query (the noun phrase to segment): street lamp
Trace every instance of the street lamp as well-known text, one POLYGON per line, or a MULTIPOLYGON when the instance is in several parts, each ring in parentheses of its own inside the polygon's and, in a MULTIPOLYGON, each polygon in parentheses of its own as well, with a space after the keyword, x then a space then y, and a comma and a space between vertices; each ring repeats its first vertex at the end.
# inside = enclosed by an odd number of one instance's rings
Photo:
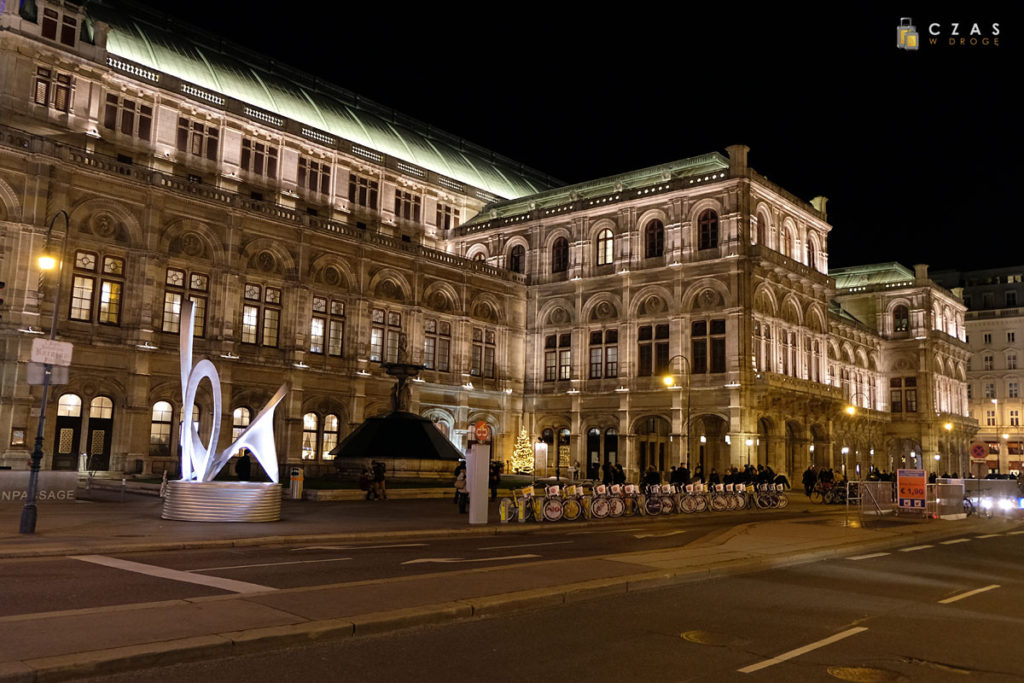
POLYGON ((746 438, 745 442, 747 447, 747 466, 751 466, 751 448, 753 444, 753 438, 746 438))
MULTIPOLYGON (((60 209, 50 220, 44 245, 44 254, 39 257, 38 264, 43 271, 58 269, 49 339, 54 341, 56 334, 58 310, 60 305, 60 295, 62 280, 62 269, 64 253, 70 231, 69 217, 66 211, 60 209), (64 217, 65 229, 59 253, 56 257, 48 251, 53 228, 58 217, 64 217)), ((38 478, 43 456, 42 448, 44 435, 46 405, 52 370, 52 365, 47 363, 44 367, 42 387, 42 398, 34 447, 31 457, 30 472, 25 504, 22 511, 19 532, 23 534, 31 534, 35 532, 37 517, 38 478)))
MULTIPOLYGON (((689 440, 690 426, 691 370, 691 366, 688 358, 682 354, 676 354, 668 359, 665 365, 668 369, 676 358, 680 359, 685 363, 686 375, 686 402, 685 411, 686 415, 684 440, 685 444, 685 451, 683 462, 688 470, 690 466, 689 459, 690 445, 689 440)), ((672 389, 677 388, 674 375, 669 372, 663 376, 663 382, 667 388, 672 389)))

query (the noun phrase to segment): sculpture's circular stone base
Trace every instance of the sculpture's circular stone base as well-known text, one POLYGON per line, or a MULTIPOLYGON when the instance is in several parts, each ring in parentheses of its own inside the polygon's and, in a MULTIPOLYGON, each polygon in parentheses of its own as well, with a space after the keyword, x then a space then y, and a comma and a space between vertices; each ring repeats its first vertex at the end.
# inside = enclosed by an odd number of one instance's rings
POLYGON ((267 522, 280 520, 281 486, 274 483, 242 482, 200 482, 175 480, 166 482, 162 519, 202 522, 267 522))

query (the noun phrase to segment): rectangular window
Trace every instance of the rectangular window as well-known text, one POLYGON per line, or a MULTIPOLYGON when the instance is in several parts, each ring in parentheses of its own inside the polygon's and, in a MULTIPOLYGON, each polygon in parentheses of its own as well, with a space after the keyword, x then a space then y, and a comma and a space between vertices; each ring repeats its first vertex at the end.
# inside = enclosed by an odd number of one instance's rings
POLYGON ((445 372, 449 372, 449 356, 451 327, 449 322, 429 319, 424 322, 424 355, 423 362, 426 368, 445 372))
POLYGON ((393 363, 398 361, 398 353, 400 338, 402 332, 401 313, 379 309, 372 309, 371 314, 370 360, 378 362, 383 361, 393 363))
POLYGON ((994 360, 992 355, 986 355, 983 357, 984 369, 987 370, 992 370, 994 365, 993 360, 994 360))
POLYGON ((248 344, 256 344, 258 340, 258 333, 259 307, 251 305, 243 305, 243 312, 241 334, 241 342, 248 344))
POLYGON ((152 107, 127 98, 121 98, 114 94, 107 94, 103 120, 104 127, 111 130, 146 141, 150 141, 152 128, 152 107))
POLYGON ((1017 370, 1017 357, 1015 353, 1007 354, 1006 361, 1007 359, 1007 369, 1012 370, 1017 370))
POLYGON ((118 325, 120 320, 122 283, 108 280, 103 280, 101 285, 98 318, 98 322, 102 324, 118 325))
POLYGON ((658 324, 638 327, 638 376, 655 376, 667 371, 669 354, 669 324, 658 324))
POLYGON ((1005 307, 1017 307, 1017 297, 1015 291, 1006 291, 1005 294, 1005 307))
POLYGON ((600 346, 590 346, 589 378, 594 379, 599 379, 603 377, 603 368, 604 364, 603 353, 603 348, 600 346))
POLYGON ((995 426, 995 410, 986 410, 986 426, 995 426))
POLYGON ((264 176, 270 179, 277 179, 278 147, 262 141, 244 138, 242 142, 241 161, 241 167, 250 173, 259 176, 264 176))
POLYGON ((544 377, 545 381, 566 380, 571 379, 571 332, 557 335, 548 335, 545 339, 545 353, 544 357, 545 371, 544 377))
POLYGON ((278 343, 280 316, 280 310, 273 308, 264 308, 263 313, 264 317, 262 346, 277 347, 278 343))
POLYGON ((329 194, 330 190, 330 164, 325 161, 318 161, 305 157, 300 157, 298 164, 298 185, 313 192, 323 194, 329 194))
POLYGON ((52 40, 56 40, 59 15, 56 10, 49 8, 44 8, 42 24, 42 36, 52 40))
POLYGON ((421 218, 421 197, 410 192, 396 189, 395 195, 394 208, 395 217, 416 222, 420 222, 421 218))
POLYGON ((69 318, 73 320, 87 321, 91 320, 93 292, 95 281, 93 277, 80 276, 76 275, 73 279, 71 306, 69 318))
POLYGON ((1015 409, 1011 409, 1009 412, 1009 425, 1015 427, 1020 426, 1019 410, 1015 409))
POLYGON ((902 390, 892 389, 890 391, 890 400, 891 412, 896 413, 900 413, 903 411, 902 404, 902 390))
POLYGON ((70 111, 71 93, 71 75, 57 73, 54 88, 54 96, 52 105, 57 111, 66 112, 70 111))
POLYGON ((379 188, 378 181, 354 174, 350 174, 349 181, 349 201, 354 204, 376 210, 378 206, 378 202, 379 188))
POLYGON ((55 72, 45 67, 37 67, 33 97, 33 101, 37 104, 47 106, 62 112, 69 112, 71 107, 72 78, 70 74, 55 72))
POLYGON ((983 333, 983 342, 986 344, 991 344, 992 342, 992 337, 991 333, 983 333))
POLYGON ((691 364, 693 373, 706 373, 708 370, 708 329, 706 321, 694 321, 691 326, 691 364))
POLYGON ((34 103, 45 106, 49 105, 49 97, 52 77, 51 79, 51 70, 43 67, 37 67, 37 74, 35 82, 34 95, 34 103))
POLYGON ((177 147, 180 152, 187 153, 213 161, 217 160, 219 140, 219 128, 196 121, 192 121, 183 117, 178 118, 177 147))
POLYGON ((1019 398, 1019 382, 1009 382, 1007 386, 1008 392, 1008 398, 1019 398))
POLYGON ((495 331, 478 328, 472 328, 471 367, 470 374, 475 376, 494 377, 495 373, 494 365, 495 351, 495 331))
POLYGON ((205 333, 205 319, 209 276, 205 274, 199 273, 189 273, 185 270, 174 268, 167 268, 165 276, 165 289, 162 331, 177 334, 180 330, 182 302, 187 299, 193 302, 195 311, 193 337, 203 337, 205 333))
POLYGON ((984 383, 984 398, 988 399, 995 398, 995 389, 993 383, 984 383))
POLYGON ((458 227, 460 223, 460 209, 438 202, 436 212, 436 225, 439 230, 448 230, 458 227))
POLYGON ((77 32, 77 19, 65 14, 62 19, 61 37, 60 42, 65 45, 73 47, 74 46, 77 32))
POLYGON ((72 288, 72 297, 69 318, 73 320, 91 321, 95 313, 96 322, 109 325, 119 325, 123 294, 124 258, 108 256, 101 257, 93 252, 77 251, 75 255, 74 269, 78 271, 97 272, 97 264, 102 263, 101 271, 103 276, 99 281, 98 297, 95 297, 97 280, 95 277, 77 274, 73 275, 72 288))
POLYGON ((1012 332, 1007 332, 1007 342, 1010 343, 1014 343, 1015 341, 1015 332, 1010 331, 1012 332))
POLYGON ((311 320, 310 337, 310 352, 316 354, 324 354, 325 335, 326 319, 314 316, 311 320))
POLYGON ((344 301, 331 300, 328 341, 328 355, 339 357, 343 355, 343 347, 344 329, 345 323, 344 318, 345 312, 344 301))
POLYGON ((905 404, 906 412, 911 413, 917 413, 917 393, 916 389, 905 389, 905 404))
POLYGON ((241 335, 241 342, 248 344, 258 344, 269 347, 277 347, 279 343, 280 321, 281 290, 273 287, 263 287, 257 284, 245 283, 243 290, 243 300, 241 335), (264 298, 259 298, 262 292, 264 298))

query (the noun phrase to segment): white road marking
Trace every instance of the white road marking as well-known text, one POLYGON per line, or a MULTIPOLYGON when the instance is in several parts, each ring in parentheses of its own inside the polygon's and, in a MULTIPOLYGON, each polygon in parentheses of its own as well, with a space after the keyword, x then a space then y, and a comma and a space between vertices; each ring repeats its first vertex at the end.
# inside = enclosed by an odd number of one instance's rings
POLYGON ((350 560, 353 558, 347 557, 341 558, 334 558, 299 561, 291 561, 271 563, 246 564, 242 565, 223 566, 206 568, 192 569, 186 571, 197 573, 224 570, 240 569, 258 567, 264 567, 313 563, 333 562, 350 560))
POLYGON ((1007 532, 1007 535, 1017 535, 1024 534, 1024 530, 1021 530, 1017 531, 1007 532))
POLYGON ((640 534, 635 534, 635 538, 639 539, 648 538, 654 538, 665 537, 687 533, 687 530, 674 530, 676 531, 660 532, 656 532, 640 534))
POLYGON ((956 544, 966 542, 968 542, 972 539, 966 538, 958 538, 960 539, 955 539, 943 541, 939 543, 945 545, 956 544))
POLYGON ((555 542, 549 542, 525 544, 513 545, 507 545, 483 547, 479 548, 479 550, 485 550, 504 549, 524 547, 530 547, 545 546, 563 544, 570 544, 574 541, 559 541, 555 542))
POLYGON ((993 584, 985 587, 965 592, 939 601, 939 604, 947 604, 984 592, 1001 587, 997 584, 993 584))
POLYGON ((427 543, 406 543, 404 544, 378 545, 360 546, 311 546, 299 548, 293 548, 292 551, 329 550, 350 550, 373 549, 405 548, 408 547, 420 547, 427 546, 427 543))
POLYGON ((988 534, 976 536, 975 538, 982 539, 997 537, 1003 535, 1000 533, 995 533, 991 534, 988 534))
POLYGON ((591 531, 584 531, 568 533, 569 536, 580 535, 602 534, 617 533, 622 533, 647 528, 646 527, 639 527, 631 527, 611 530, 591 531))
POLYGON ((934 547, 935 546, 928 544, 924 545, 913 546, 901 549, 900 548, 900 552, 911 552, 934 547))
POLYGON ((483 562, 491 562, 505 560, 537 558, 541 556, 532 554, 519 555, 496 557, 470 559, 456 558, 422 558, 406 561, 400 564, 407 565, 425 563, 460 563, 483 562))
POLYGON ((273 591, 278 589, 251 583, 222 578, 194 574, 162 567, 97 555, 86 555, 84 556, 70 556, 74 559, 160 578, 208 586, 231 592, 242 593, 249 593, 273 591))
POLYGON ((739 669, 738 672, 745 673, 751 673, 774 665, 783 662, 819 648, 826 646, 862 632, 868 630, 866 627, 855 627, 845 631, 796 649, 787 652, 770 659, 739 669))
POLYGON ((889 552, 879 552, 875 553, 849 557, 846 559, 855 561, 875 558, 889 555, 889 552))

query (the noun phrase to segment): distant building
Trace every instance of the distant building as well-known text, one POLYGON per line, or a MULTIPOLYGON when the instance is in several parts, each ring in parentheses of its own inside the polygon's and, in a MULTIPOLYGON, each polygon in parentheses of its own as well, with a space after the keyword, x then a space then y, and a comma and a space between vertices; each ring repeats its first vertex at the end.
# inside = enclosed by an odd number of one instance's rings
POLYGON ((1019 365, 1024 356, 1024 266, 963 271, 951 270, 936 272, 934 277, 945 286, 962 293, 963 302, 968 308, 966 319, 970 357, 967 376, 970 413, 981 426, 971 446, 973 465, 976 475, 983 476, 988 472, 1004 473, 1021 471, 1024 458, 1024 432, 1021 427, 1021 415, 1024 410, 1020 389, 1024 376, 1019 365))
POLYGON ((11 438, 0 451, 0 464, 25 467, 41 395, 24 380, 31 342, 58 309, 58 337, 76 345, 69 383, 55 388, 47 407, 46 468, 155 473, 175 469, 179 424, 188 418, 208 434, 215 419, 227 444, 286 378, 292 388, 275 415, 281 463, 331 468, 329 451, 365 418, 387 412, 391 387, 378 362, 396 359, 403 335, 413 361, 426 366, 411 392, 410 410, 431 419, 460 450, 468 447, 477 422, 489 425, 495 457, 507 461, 520 426, 548 446, 545 468, 621 463, 633 477, 650 466, 663 471, 682 461, 709 470, 765 463, 794 477, 811 463, 857 472, 914 465, 938 471, 962 468, 976 423, 967 416, 964 305, 926 275, 892 263, 829 272, 825 198, 803 201, 751 169, 743 146, 566 187, 553 178, 318 80, 124 2, 8 3, 0 11, 0 274, 7 284, 1 329, 0 433, 11 438), (195 355, 216 361, 225 391, 223 415, 213 416, 208 392, 195 415, 181 416, 177 347, 181 302, 189 298, 198 306, 195 355), (63 250, 62 288, 56 305, 52 274, 42 278, 34 258, 46 248, 63 250), (69 231, 55 218, 62 209, 70 215, 69 231))

